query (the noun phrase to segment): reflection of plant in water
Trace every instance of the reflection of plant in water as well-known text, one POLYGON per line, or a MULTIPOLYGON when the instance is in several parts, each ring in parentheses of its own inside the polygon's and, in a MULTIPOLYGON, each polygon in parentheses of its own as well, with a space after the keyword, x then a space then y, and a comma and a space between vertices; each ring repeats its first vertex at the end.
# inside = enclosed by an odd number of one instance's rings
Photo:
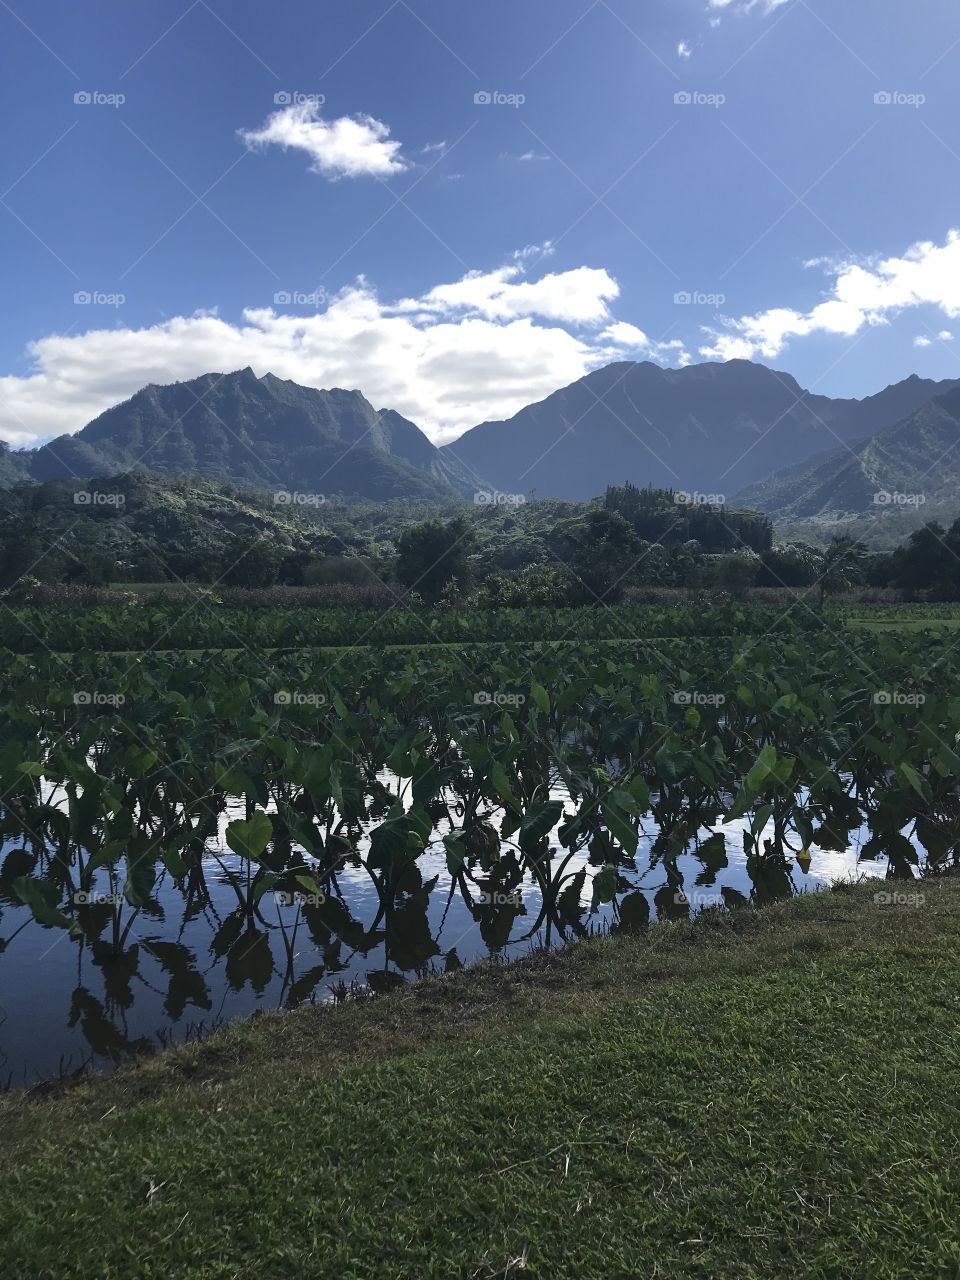
MULTIPOLYGON (((960 668, 948 645, 931 634, 858 639, 862 669, 829 630, 773 635, 617 644, 503 645, 461 652, 445 648, 325 655, 275 654, 269 682, 257 658, 243 654, 153 656, 131 667, 97 654, 76 658, 84 688, 123 685, 123 704, 75 706, 54 658, 13 659, 1 699, 0 786, 3 832, 21 841, 0 867, 0 908, 26 906, 37 925, 65 932, 100 965, 119 1011, 146 955, 163 975, 160 993, 169 1018, 212 1004, 200 962, 162 918, 173 889, 183 898, 183 923, 210 917, 212 963, 222 962, 228 985, 262 993, 277 979, 282 1003, 310 1000, 323 982, 383 945, 384 972, 423 973, 441 956, 440 935, 456 895, 493 951, 535 936, 550 941, 585 933, 600 910, 618 931, 645 927, 654 904, 659 915, 686 915, 727 866, 727 841, 711 829, 721 820, 740 827, 755 899, 792 892, 794 869, 806 870, 811 847, 845 849, 865 825, 864 859, 886 858, 890 874, 914 874, 920 843, 932 868, 955 861, 960 835, 957 795, 960 668), (941 698, 876 700, 877 671, 885 688, 916 688, 935 666, 941 698), (451 881, 441 920, 430 921, 440 879, 424 877, 423 858, 439 852, 451 881), (211 866, 236 908, 219 916, 207 879, 211 866), (358 874, 374 893, 371 919, 356 919, 358 874), (314 690, 314 702, 276 702, 276 687, 314 690), (680 858, 691 854, 701 865, 694 884, 685 884, 680 858), (499 691, 489 702, 474 699, 477 688, 499 691)), ((110 1041, 88 1003, 75 1017, 102 1046, 110 1041)), ((722 884, 714 895, 735 904, 737 892, 722 884)))

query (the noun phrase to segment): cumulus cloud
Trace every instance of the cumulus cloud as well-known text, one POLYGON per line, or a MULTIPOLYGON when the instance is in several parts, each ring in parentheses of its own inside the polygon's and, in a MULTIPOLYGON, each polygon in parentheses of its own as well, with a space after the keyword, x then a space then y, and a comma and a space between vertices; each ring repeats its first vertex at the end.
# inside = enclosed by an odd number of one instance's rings
POLYGON ((692 52, 690 44, 686 40, 681 40, 677 46, 677 56, 683 59, 690 59, 692 52))
POLYGON ((302 316, 270 308, 249 308, 235 324, 210 311, 174 318, 150 327, 95 330, 80 335, 44 337, 28 348, 34 367, 27 377, 0 377, 0 435, 20 446, 77 430, 100 413, 150 383, 165 383, 251 366, 259 376, 269 371, 309 386, 358 388, 378 407, 393 407, 419 424, 437 443, 449 440, 480 421, 506 417, 612 359, 626 359, 625 346, 673 363, 687 358, 677 347, 642 346, 634 339, 642 331, 614 324, 609 309, 620 289, 608 272, 584 267, 525 280, 521 262, 494 271, 469 274, 461 280, 429 290, 421 297, 388 304, 362 279, 333 298, 323 311, 302 316))
POLYGON ((527 316, 535 316, 570 324, 595 324, 610 318, 608 303, 619 295, 619 285, 605 270, 582 267, 561 273, 551 273, 536 281, 521 280, 524 269, 520 262, 487 273, 471 272, 455 283, 435 287, 419 299, 406 300, 396 305, 399 310, 435 313, 439 314, 471 311, 487 319, 506 320, 527 316))
POLYGON ((933 305, 950 319, 960 316, 960 231, 951 230, 942 246, 925 240, 910 247, 904 255, 862 263, 840 262, 828 268, 835 278, 828 296, 807 312, 781 307, 727 321, 722 329, 706 329, 711 339, 699 350, 703 356, 722 359, 776 358, 791 339, 817 333, 852 336, 866 326, 885 324, 899 312, 922 305, 933 305))
POLYGON ((343 117, 329 121, 321 119, 319 103, 309 100, 282 109, 271 114, 258 130, 239 130, 240 139, 251 149, 257 150, 272 145, 304 151, 311 159, 311 170, 333 180, 345 177, 371 176, 385 178, 405 171, 409 166, 401 154, 402 143, 390 138, 390 127, 370 116, 343 117))

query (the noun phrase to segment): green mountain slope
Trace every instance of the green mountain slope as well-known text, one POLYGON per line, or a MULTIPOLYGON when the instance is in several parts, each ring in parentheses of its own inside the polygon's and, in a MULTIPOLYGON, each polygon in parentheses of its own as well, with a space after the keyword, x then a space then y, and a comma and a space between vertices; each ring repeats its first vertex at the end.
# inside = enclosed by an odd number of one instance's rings
POLYGON ((232 374, 209 374, 186 383, 146 387, 127 401, 106 411, 74 436, 63 436, 32 452, 8 453, 0 462, 0 483, 80 478, 138 469, 174 474, 193 474, 216 480, 312 495, 353 495, 377 499, 401 498, 443 500, 473 492, 476 486, 456 464, 443 456, 415 425, 391 410, 377 412, 358 391, 312 389, 268 374, 259 379, 250 368, 232 374))
POLYGON ((853 442, 902 419, 933 396, 958 384, 932 382, 915 376, 864 400, 836 400, 803 390, 791 376, 751 362, 737 360, 668 370, 649 362, 614 364, 593 372, 537 404, 526 407, 508 421, 482 423, 440 451, 486 476, 501 491, 580 500, 628 480, 637 484, 730 496, 775 470, 801 461, 842 441, 853 442))
POLYGON ((778 472, 740 492, 738 502, 771 515, 780 527, 788 526, 795 532, 840 524, 853 524, 861 536, 879 533, 883 542, 892 543, 924 521, 936 518, 953 520, 960 509, 960 387, 934 398, 896 424, 852 446, 833 449, 810 460, 778 472))

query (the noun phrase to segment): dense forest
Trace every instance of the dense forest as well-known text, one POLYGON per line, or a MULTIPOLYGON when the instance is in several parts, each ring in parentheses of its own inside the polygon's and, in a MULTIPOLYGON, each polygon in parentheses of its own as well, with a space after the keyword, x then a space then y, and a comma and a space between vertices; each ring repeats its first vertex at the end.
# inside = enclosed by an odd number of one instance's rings
POLYGON ((135 472, 96 480, 17 485, 3 492, 0 516, 0 589, 19 593, 50 584, 98 586, 181 582, 244 588, 389 585, 432 603, 449 595, 498 606, 579 604, 620 599, 630 588, 718 588, 737 595, 756 587, 842 589, 857 584, 908 591, 920 600, 960 599, 960 527, 924 526, 893 554, 871 554, 855 542, 838 538, 826 551, 798 542, 775 542, 772 522, 762 514, 712 505, 695 495, 623 484, 587 503, 553 500, 460 502, 336 500, 310 504, 285 491, 271 492, 201 479, 135 472))

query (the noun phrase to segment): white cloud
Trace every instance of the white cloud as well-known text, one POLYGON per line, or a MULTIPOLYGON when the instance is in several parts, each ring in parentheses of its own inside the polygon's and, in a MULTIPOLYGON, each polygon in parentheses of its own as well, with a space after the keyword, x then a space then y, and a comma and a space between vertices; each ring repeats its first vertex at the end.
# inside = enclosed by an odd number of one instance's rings
MULTIPOLYGON (((212 311, 177 317, 151 327, 94 330, 75 336, 50 335, 30 345, 33 369, 29 375, 0 377, 0 435, 20 446, 75 431, 110 406, 127 398, 148 383, 166 383, 251 366, 261 375, 269 371, 309 386, 359 388, 376 407, 393 407, 421 425, 436 442, 448 441, 479 421, 506 417, 609 360, 624 358, 640 330, 613 323, 608 306, 620 293, 616 281, 604 270, 583 267, 530 280, 522 279, 522 265, 515 263, 490 273, 471 273, 459 281, 430 290, 421 297, 385 305, 364 279, 339 294, 320 312, 303 315, 262 308, 247 308, 240 322, 231 323, 212 311)), ((644 356, 679 362, 689 359, 679 346, 649 346, 644 356)))
POLYGON ((641 329, 630 323, 619 321, 606 327, 600 334, 600 341, 607 344, 604 354, 611 361, 622 361, 629 354, 635 358, 639 357, 664 363, 674 363, 684 367, 692 361, 681 340, 654 341, 641 329))
POLYGON ((789 0, 708 0, 708 10, 725 10, 747 12, 761 6, 768 13, 789 2, 789 0))
POLYGON ((943 246, 924 241, 911 246, 903 256, 871 261, 865 265, 853 262, 836 263, 829 269, 834 277, 829 296, 806 313, 781 307, 726 321, 724 329, 706 329, 711 341, 699 349, 703 356, 722 359, 763 357, 768 360, 779 355, 791 339, 817 333, 852 336, 866 326, 884 324, 901 311, 923 305, 933 305, 949 318, 960 316, 960 231, 951 230, 943 246))
POLYGON ((932 339, 922 335, 914 338, 913 346, 919 348, 926 348, 932 346, 932 339))
POLYGON ((677 56, 683 59, 690 59, 692 52, 690 44, 686 40, 681 40, 677 46, 677 56))
POLYGON ((390 139, 390 127, 370 116, 343 117, 330 121, 321 119, 319 103, 306 101, 272 113, 258 130, 239 130, 240 139, 251 149, 261 149, 271 145, 302 150, 311 157, 311 170, 333 180, 345 177, 371 176, 385 178, 405 171, 409 166, 400 153, 402 145, 399 141, 390 139))
POLYGON ((601 323, 609 318, 608 303, 619 295, 619 286, 605 270, 582 267, 561 273, 551 273, 534 282, 518 280, 523 273, 522 265, 516 264, 485 273, 471 272, 455 283, 436 287, 419 299, 403 301, 396 306, 398 310, 431 312, 439 314, 472 311, 487 319, 504 320, 533 316, 575 325, 601 323))
POLYGON ((537 161, 548 161, 552 158, 544 153, 540 153, 533 150, 529 150, 520 154, 515 154, 507 152, 502 152, 500 158, 503 160, 512 160, 517 162, 526 163, 537 161))
POLYGON ((938 339, 942 341, 952 341, 954 336, 952 332, 948 330, 941 330, 937 335, 938 339))

